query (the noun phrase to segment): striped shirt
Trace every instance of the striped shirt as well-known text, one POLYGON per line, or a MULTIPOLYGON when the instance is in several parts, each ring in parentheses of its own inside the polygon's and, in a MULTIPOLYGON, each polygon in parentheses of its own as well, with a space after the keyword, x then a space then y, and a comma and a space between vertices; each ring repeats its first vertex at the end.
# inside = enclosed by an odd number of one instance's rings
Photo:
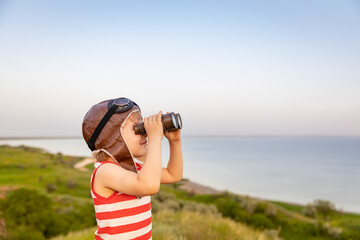
MULTIPOLYGON (((98 229, 95 233, 95 240, 130 240, 128 239, 145 240, 152 239, 152 225, 151 204, 151 200, 150 196, 145 196, 139 199, 136 196, 124 194, 117 192, 106 198, 101 196, 94 191, 93 184, 94 177, 99 167, 106 163, 110 163, 117 164, 112 162, 97 162, 95 165, 95 169, 91 178, 91 193, 94 203, 96 218, 98 229)), ((139 171, 141 169, 140 165, 136 164, 139 171)))

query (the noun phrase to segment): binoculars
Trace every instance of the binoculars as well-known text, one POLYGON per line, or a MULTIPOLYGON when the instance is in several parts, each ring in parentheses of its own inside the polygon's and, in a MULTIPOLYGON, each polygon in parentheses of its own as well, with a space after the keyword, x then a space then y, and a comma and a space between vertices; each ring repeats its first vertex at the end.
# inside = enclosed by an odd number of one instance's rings
MULTIPOLYGON (((172 113, 164 114, 162 115, 161 119, 163 126, 164 131, 170 132, 168 131, 174 131, 178 129, 182 129, 182 122, 180 114, 178 113, 170 112, 172 113)), ((136 135, 145 135, 146 133, 145 127, 143 122, 139 124, 134 126, 134 130, 136 135)))

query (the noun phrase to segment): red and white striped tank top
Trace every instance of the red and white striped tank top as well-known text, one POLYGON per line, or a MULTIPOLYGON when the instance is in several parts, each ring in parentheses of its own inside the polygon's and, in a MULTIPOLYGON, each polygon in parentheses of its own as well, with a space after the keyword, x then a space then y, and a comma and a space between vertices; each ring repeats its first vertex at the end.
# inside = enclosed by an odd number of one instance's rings
MULTIPOLYGON (((98 229, 95 233, 95 240, 127 240, 131 239, 142 240, 147 240, 152 239, 152 226, 151 203, 151 196, 145 196, 139 199, 136 196, 124 194, 117 192, 106 198, 101 196, 94 191, 93 184, 93 180, 96 173, 100 166, 106 163, 110 163, 117 164, 112 162, 96 162, 94 171, 91 178, 91 193, 94 203, 96 217, 98 229)), ((141 169, 140 165, 136 164, 139 171, 141 169)))

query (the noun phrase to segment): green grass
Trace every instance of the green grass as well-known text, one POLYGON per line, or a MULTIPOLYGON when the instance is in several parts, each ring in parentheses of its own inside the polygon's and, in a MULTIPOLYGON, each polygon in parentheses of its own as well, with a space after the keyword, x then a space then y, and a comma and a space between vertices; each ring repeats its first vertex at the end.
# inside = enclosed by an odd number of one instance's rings
POLYGON ((283 208, 287 210, 295 212, 302 213, 302 212, 304 208, 304 206, 302 205, 289 203, 278 201, 268 201, 273 203, 274 203, 274 204, 283 208))
POLYGON ((54 154, 46 153, 41 149, 26 147, 18 147, 0 146, 0 187, 13 187, 17 188, 24 187, 38 190, 43 193, 47 191, 46 185, 52 183, 57 187, 54 193, 82 197, 89 197, 89 182, 91 171, 85 172, 79 171, 73 168, 73 165, 77 162, 82 160, 84 158, 78 157, 64 156, 60 154, 54 154), (72 188, 67 185, 68 181, 72 181, 77 184, 72 188))

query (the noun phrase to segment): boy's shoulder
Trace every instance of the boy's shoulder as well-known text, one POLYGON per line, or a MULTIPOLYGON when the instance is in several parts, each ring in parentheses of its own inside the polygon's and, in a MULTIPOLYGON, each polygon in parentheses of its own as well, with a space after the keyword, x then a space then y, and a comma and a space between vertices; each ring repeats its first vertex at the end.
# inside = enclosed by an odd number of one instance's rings
POLYGON ((94 170, 93 174, 95 175, 95 173, 97 177, 104 175, 104 176, 108 175, 111 176, 114 172, 118 173, 125 169, 122 168, 119 164, 109 161, 105 161, 101 162, 96 162, 94 165, 94 170))

